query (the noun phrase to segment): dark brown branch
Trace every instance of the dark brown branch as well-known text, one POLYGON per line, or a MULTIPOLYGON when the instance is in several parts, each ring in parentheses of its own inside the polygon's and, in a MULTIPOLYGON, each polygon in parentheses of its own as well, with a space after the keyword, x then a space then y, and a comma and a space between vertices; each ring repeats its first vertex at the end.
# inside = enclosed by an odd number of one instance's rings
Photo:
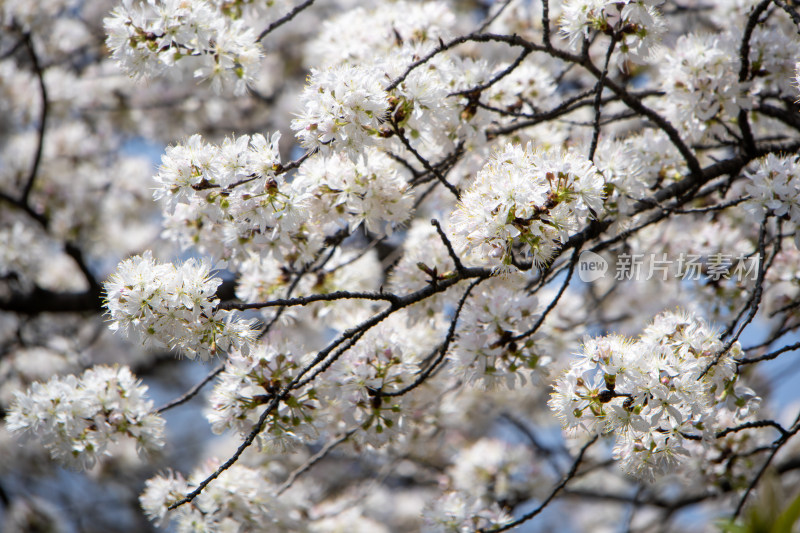
POLYGON ((48 225, 48 221, 46 217, 32 209, 26 202, 22 202, 5 193, 0 190, 0 200, 9 204, 19 209, 40 225, 42 228, 46 229, 48 225))
POLYGON ((543 42, 546 49, 552 49, 551 38, 551 33, 549 13, 549 0, 542 0, 542 24, 543 42))
POLYGON ((776 4, 788 14, 796 26, 798 26, 798 33, 800 33, 800 15, 794 6, 789 5, 785 1, 781 0, 773 0, 776 4))
POLYGON ((765 217, 761 224, 758 241, 759 253, 759 270, 758 275, 754 289, 747 303, 740 311, 726 330, 722 332, 721 338, 725 338, 733 332, 737 324, 747 310, 749 311, 745 320, 740 326, 738 330, 725 344, 719 351, 714 358, 699 375, 698 379, 702 379, 721 359, 730 349, 750 322, 751 322, 757 313, 763 291, 763 285, 765 274, 767 270, 765 255, 765 243, 767 218, 765 217))
POLYGON ((580 252, 581 246, 576 246, 570 260, 567 273, 564 281, 556 295, 532 327, 528 330, 515 336, 509 338, 509 342, 513 341, 517 341, 534 334, 541 326, 548 315, 557 304, 569 284, 573 274, 575 266, 578 261, 578 257, 580 252))
POLYGON ((608 69, 611 57, 618 41, 616 34, 613 34, 606 53, 604 66, 596 85, 596 93, 594 101, 594 121, 592 138, 588 155, 588 160, 593 161, 599 138, 601 126, 600 120, 601 116, 601 102, 604 83, 608 73, 608 69))
POLYGON ((437 47, 423 57, 409 65, 404 72, 383 89, 387 92, 390 92, 406 79, 409 74, 418 67, 426 63, 439 54, 445 51, 470 41, 477 42, 489 42, 493 41, 502 42, 515 46, 519 46, 527 48, 531 51, 546 51, 545 47, 533 44, 518 36, 506 36, 476 32, 474 33, 454 38, 446 43, 441 41, 437 47))
POLYGON ((440 238, 447 249, 448 253, 453 261, 455 266, 456 270, 460 272, 464 270, 464 267, 460 259, 456 253, 450 241, 444 232, 438 220, 432 218, 431 224, 435 227, 440 238))
MULTIPOLYGON (((639 498, 635 500, 635 503, 673 510, 697 504, 718 496, 717 494, 709 493, 692 496, 688 496, 674 501, 666 500, 659 498, 639 498)), ((597 500, 605 500, 620 503, 634 503, 634 497, 635 496, 608 492, 593 491, 585 489, 564 489, 563 493, 567 497, 573 497, 597 500)))
POLYGON ((416 388, 428 379, 428 378, 444 359, 451 343, 455 336, 455 332, 459 316, 467 299, 474 288, 485 279, 480 278, 476 280, 467 288, 459 302, 449 327, 447 335, 440 347, 437 356, 426 369, 419 373, 418 377, 409 385, 399 390, 389 392, 379 391, 378 395, 386 397, 401 396, 416 388))
POLYGON ((7 300, 0 299, 0 310, 18 313, 25 315, 37 315, 43 313, 68 313, 92 311, 98 313, 103 311, 103 302, 99 295, 90 291, 76 292, 57 292, 35 286, 31 292, 23 294, 12 294, 11 298, 7 300))
POLYGON ((782 436, 787 436, 789 432, 778 423, 772 420, 762 420, 756 421, 748 422, 732 427, 720 431, 716 434, 716 438, 722 438, 729 434, 741 431, 745 429, 756 428, 771 427, 778 430, 782 436))
POLYGON ((431 163, 421 155, 418 151, 413 148, 401 130, 396 124, 392 124, 396 136, 408 151, 409 150, 428 172, 435 176, 437 180, 441 183, 458 199, 460 198, 460 194, 456 187, 447 181, 444 175, 431 165, 431 163))
POLYGON ((244 310, 283 306, 284 307, 301 306, 320 301, 331 301, 347 299, 361 299, 377 301, 386 301, 391 303, 395 303, 399 302, 399 297, 391 293, 383 293, 339 291, 335 292, 290 298, 277 299, 265 302, 246 303, 228 302, 220 304, 219 308, 226 310, 244 310))
POLYGON ((294 377, 292 381, 280 390, 268 403, 253 428, 232 456, 207 477, 193 490, 184 497, 169 506, 170 510, 190 502, 195 498, 214 480, 221 474, 235 464, 247 448, 252 444, 263 429, 270 414, 277 406, 279 402, 284 401, 291 391, 309 382, 302 378, 320 364, 324 362, 320 371, 313 374, 309 379, 314 379, 317 375, 329 367, 344 350, 340 350, 336 356, 329 359, 328 356, 339 346, 344 344, 346 349, 350 347, 370 329, 381 322, 395 312, 427 298, 435 293, 443 291, 465 278, 475 277, 483 279, 491 276, 491 271, 487 269, 475 268, 466 268, 463 272, 453 278, 447 279, 435 285, 429 285, 424 288, 406 296, 401 297, 387 309, 377 314, 342 333, 326 347, 318 352, 316 356, 294 377))
POLYGON ((765 103, 758 105, 754 110, 769 117, 774 118, 795 129, 800 131, 800 117, 796 111, 792 109, 782 109, 765 103))
POLYGON ((46 86, 44 82, 44 74, 36 53, 34 49, 32 40, 30 34, 26 33, 23 40, 26 48, 30 56, 38 82, 42 101, 41 108, 41 115, 38 130, 38 141, 33 163, 20 198, 21 205, 28 205, 28 200, 34 184, 41 163, 49 105, 48 95, 46 86))
POLYGON ((747 488, 740 500, 732 517, 734 519, 738 517, 744 507, 749 495, 756 486, 777 453, 784 444, 794 435, 800 430, 800 414, 798 414, 790 430, 784 433, 770 446, 771 452, 747 488))
POLYGON ((761 356, 750 358, 743 359, 737 362, 740 365, 745 365, 767 360, 771 360, 776 358, 780 355, 784 353, 794 351, 800 349, 800 342, 794 344, 785 346, 779 349, 761 356))
MULTIPOLYGON (((486 133, 489 138, 510 134, 521 129, 534 126, 568 114, 580 108, 593 105, 593 100, 585 99, 595 92, 595 88, 582 92, 567 99, 551 110, 540 112, 535 114, 504 111, 482 103, 478 105, 499 115, 525 118, 529 120, 519 121, 503 126, 488 129, 486 133)), ((641 91, 633 94, 637 97, 657 96, 663 93, 656 91, 641 91)), ((601 98, 601 105, 620 100, 617 95, 601 98)))
MULTIPOLYGON (((740 64, 739 81, 744 82, 748 80, 750 76, 750 64, 749 60, 750 46, 750 39, 760 16, 767 8, 771 4, 773 0, 762 0, 753 10, 748 19, 743 35, 740 48, 740 64)), ((755 143, 749 121, 748 113, 746 109, 741 109, 738 114, 738 120, 745 150, 752 154, 755 150, 755 143)))

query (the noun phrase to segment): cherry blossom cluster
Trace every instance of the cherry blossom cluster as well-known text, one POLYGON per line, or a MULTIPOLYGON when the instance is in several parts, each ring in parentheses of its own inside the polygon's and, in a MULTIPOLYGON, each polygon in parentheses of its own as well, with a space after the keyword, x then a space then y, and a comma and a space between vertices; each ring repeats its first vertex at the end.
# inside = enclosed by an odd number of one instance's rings
POLYGON ((116 271, 105 284, 108 314, 111 321, 110 328, 135 337, 146 346, 163 347, 179 351, 188 357, 206 360, 230 348, 247 351, 254 337, 251 321, 238 319, 235 312, 217 309, 218 300, 215 295, 222 279, 211 276, 211 267, 207 261, 189 260, 179 265, 155 262, 150 251, 141 256, 135 256, 120 263, 116 271))
POLYGON ((107 44, 119 65, 134 78, 152 77, 175 67, 191 71, 194 77, 209 80, 213 89, 219 93, 224 85, 233 85, 236 94, 243 94, 248 83, 253 81, 262 52, 253 29, 226 15, 221 3, 202 0, 127 0, 120 6, 116 7, 105 21, 107 44))
POLYGON ((277 487, 266 478, 261 470, 241 465, 235 465, 220 475, 216 482, 201 493, 193 502, 167 514, 169 505, 181 499, 218 465, 213 462, 209 462, 196 470, 187 480, 179 473, 171 471, 148 480, 140 497, 140 503, 146 514, 159 525, 174 524, 178 531, 253 531, 258 530, 301 531, 301 517, 291 504, 276 498, 277 487))
MULTIPOLYGON (((402 343, 404 331, 399 327, 380 326, 338 359, 327 372, 325 380, 314 382, 293 390, 270 412, 263 432, 258 438, 263 447, 284 452, 315 441, 324 433, 336 434, 356 430, 352 437, 356 442, 368 444, 375 448, 383 447, 393 438, 403 434, 403 418, 410 405, 407 396, 384 395, 396 393, 412 383, 420 368, 420 357, 427 344, 422 338, 412 348, 402 343)), ((272 343, 268 346, 260 345, 246 354, 232 351, 211 395, 207 417, 213 430, 218 433, 231 429, 245 435, 252 431, 263 409, 300 376, 300 372, 313 358, 314 354, 306 354, 301 347, 286 343, 279 349, 272 343)))
POLYGON ((330 233, 338 229, 346 228, 353 232, 362 222, 366 230, 378 234, 392 234, 393 227, 406 222, 411 216, 414 203, 414 195, 399 164, 384 153, 374 149, 366 149, 354 160, 339 152, 335 152, 326 157, 320 156, 311 159, 301 167, 293 183, 295 187, 306 194, 310 225, 330 233))
POLYGON ((367 334, 363 340, 345 354, 333 368, 328 379, 319 384, 319 393, 326 403, 329 413, 329 423, 335 429, 339 424, 345 428, 360 428, 353 437, 358 442, 367 443, 375 447, 380 447, 403 434, 404 416, 410 400, 408 396, 383 396, 382 393, 398 392, 413 382, 415 376, 420 369, 420 347, 407 346, 399 331, 387 326, 380 326, 367 334))
POLYGON ((544 66, 534 63, 524 63, 489 88, 489 103, 498 108, 510 111, 515 111, 527 106, 531 107, 533 111, 537 109, 545 109, 555 106, 557 99, 557 84, 551 72, 544 66))
MULTIPOLYGON (((602 173, 606 186, 605 214, 618 220, 618 214, 626 214, 632 211, 636 200, 647 196, 648 188, 656 178, 661 170, 662 161, 652 161, 646 162, 642 160, 645 153, 650 159, 649 150, 645 152, 640 145, 643 141, 650 141, 655 144, 664 145, 665 149, 674 148, 666 138, 660 139, 656 136, 650 136, 646 139, 634 136, 621 140, 605 137, 599 140, 597 151, 593 161, 598 170, 602 173), (646 167, 657 167, 656 172, 646 170, 646 167)), ((668 153, 663 153, 664 158, 668 158, 668 153)))
POLYGON ((538 266, 547 264, 557 249, 587 217, 595 216, 601 209, 604 192, 602 176, 590 161, 572 151, 534 149, 530 144, 524 148, 514 144, 508 144, 501 150, 496 152, 485 166, 478 172, 476 180, 463 195, 451 218, 456 246, 465 253, 470 254, 489 266, 506 266, 512 265, 514 248, 518 244, 522 251, 538 266))
POLYGON ((739 81, 740 64, 737 41, 729 34, 689 34, 681 36, 675 46, 664 52, 661 65, 661 84, 667 98, 662 102, 664 115, 691 140, 697 142, 713 140, 717 136, 724 137, 728 135, 723 122, 731 122, 742 109, 747 110, 753 105, 748 95, 749 83, 739 81))
POLYGON ((446 533, 467 531, 484 530, 509 522, 511 517, 501 509, 498 503, 494 503, 487 507, 481 499, 459 491, 449 491, 427 504, 423 512, 423 521, 425 525, 425 530, 434 533, 446 533))
POLYGON ((770 18, 763 26, 758 26, 754 29, 750 43, 750 52, 749 56, 753 71, 758 73, 753 78, 749 87, 752 94, 756 95, 779 94, 783 97, 794 98, 797 91, 794 81, 798 54, 800 50, 800 44, 796 37, 795 24, 790 24, 778 17, 770 18))
MULTIPOLYGON (((797 155, 787 156, 780 156, 773 154, 770 154, 759 160, 754 170, 745 172, 745 176, 750 180, 745 186, 745 190, 751 197, 747 204, 752 211, 760 218, 768 212, 778 217, 788 218, 797 227, 800 223, 800 159, 797 155)), ((795 232, 796 242, 800 248, 800 232, 795 232)))
POLYGON ((534 458, 529 448, 522 444, 512 444, 496 438, 483 438, 461 449, 454 459, 449 473, 454 486, 460 491, 483 500, 488 507, 493 502, 510 502, 525 498, 537 481, 538 470, 534 465, 534 458))
MULTIPOLYGON (((390 115, 392 123, 398 134, 403 136, 414 150, 429 158, 451 152, 458 146, 481 147, 485 142, 484 128, 490 120, 487 110, 476 104, 480 96, 479 92, 469 92, 475 87, 485 83, 491 78, 492 70, 486 61, 445 53, 441 53, 409 74, 390 93, 391 110, 390 115)), ((406 45, 391 56, 372 59, 381 64, 389 79, 394 79, 403 73, 407 65, 420 55, 421 49, 406 45)), ((406 154, 406 146, 394 136, 390 136, 390 146, 393 151, 406 154)))
POLYGON ((165 217, 165 235, 185 247, 193 246, 220 259, 230 259, 242 255, 244 246, 264 254, 275 253, 280 257, 289 256, 309 259, 320 243, 309 240, 302 226, 307 216, 304 193, 284 180, 278 148, 280 133, 274 133, 269 140, 261 134, 227 139, 220 145, 205 142, 200 135, 193 135, 184 143, 169 147, 162 158, 162 164, 155 179, 159 185, 153 196, 162 201, 165 217))
MULTIPOLYGON (((404 73, 408 65, 428 52, 448 35, 454 16, 449 6, 440 2, 411 3, 397 2, 370 9, 358 8, 327 21, 321 34, 308 45, 308 54, 315 68, 301 99, 305 110, 292 126, 304 146, 328 147, 332 133, 316 129, 320 123, 329 124, 346 137, 339 140, 341 149, 352 155, 363 150, 364 146, 378 145, 398 154, 408 154, 405 144, 395 136, 400 135, 420 154, 427 158, 449 152, 461 142, 475 141, 478 146, 484 143, 482 128, 489 121, 485 110, 477 105, 478 94, 460 94, 488 81, 492 71, 487 62, 446 52, 436 55, 423 65, 411 71, 395 86, 387 91, 383 89, 404 73), (357 88, 353 95, 343 96, 340 90, 347 87, 357 88), (366 35, 357 28, 370 27, 366 35), (352 140, 360 140, 363 146, 356 144, 352 140)), ((549 90, 547 78, 525 94, 549 90)), ((506 82, 509 86, 520 82, 516 77, 506 82)), ((338 150, 334 141, 329 148, 338 150)))
POLYGON ((728 347, 704 320, 689 313, 677 311, 659 314, 637 340, 615 335, 586 339, 579 358, 556 382, 549 406, 572 434, 591 433, 615 435, 614 456, 624 471, 639 478, 650 480, 669 472, 689 454, 685 443, 692 438, 711 443, 732 416, 720 414, 732 411, 734 420, 742 420, 758 407, 759 401, 751 390, 737 383, 736 360, 743 354, 738 341, 728 347))
POLYGON ((681 179, 686 169, 685 161, 674 145, 663 131, 647 129, 640 134, 629 136, 621 140, 613 140, 606 138, 601 138, 595 158, 595 163, 601 171, 611 191, 610 200, 606 206, 611 211, 618 209, 622 215, 630 211, 635 200, 646 196, 649 189, 661 182, 669 183, 681 179))
POLYGON ((634 60, 641 63, 648 59, 653 48, 660 40, 667 28, 660 11, 655 7, 664 2, 660 0, 640 0, 617 2, 602 0, 569 0, 564 3, 561 18, 561 30, 568 39, 572 48, 579 49, 583 43, 596 33, 613 35, 619 42, 619 55, 620 64, 626 60, 634 60))
POLYGON ((427 157, 445 152, 461 141, 470 140, 479 135, 480 126, 487 123, 486 113, 467 95, 457 94, 489 80, 490 70, 485 62, 442 53, 425 65, 413 71, 388 93, 383 87, 405 70, 406 65, 422 52, 416 45, 406 44, 385 55, 373 53, 363 58, 364 63, 356 67, 348 63, 352 58, 343 54, 341 62, 322 70, 314 69, 301 96, 303 110, 292 126, 301 145, 310 150, 314 149, 343 151, 353 158, 371 146, 382 145, 403 154, 407 148, 403 142, 391 137, 401 134, 413 148, 427 157))
MULTIPOLYGON (((206 415, 213 431, 217 434, 233 429, 246 436, 255 426, 262 409, 285 387, 290 384, 302 365, 303 354, 297 355, 291 350, 279 350, 271 346, 260 345, 248 354, 237 352, 230 353, 224 370, 220 375, 209 399, 209 409, 206 415)), ((301 391, 294 391, 272 411, 267 421, 266 431, 259 438, 263 445, 275 450, 284 451, 295 448, 300 444, 313 441, 319 436, 315 424, 315 412, 319 407, 315 391, 311 386, 301 391)))
POLYGON ((538 298, 526 293, 522 280, 488 280, 485 289, 467 302, 460 318, 459 337, 452 355, 457 371, 463 373, 465 381, 478 383, 487 387, 505 386, 509 388, 525 385, 528 380, 536 382, 546 375, 550 357, 541 352, 533 338, 524 335, 541 318, 537 313, 538 298))
POLYGON ((278 150, 280 133, 274 133, 269 141, 260 134, 227 139, 220 145, 207 143, 198 135, 167 149, 155 180, 160 184, 154 195, 164 206, 166 235, 184 247, 194 246, 205 252, 222 259, 245 260, 252 252, 265 257, 269 255, 294 263, 308 263, 324 244, 324 239, 342 229, 355 230, 362 222, 369 231, 392 233, 393 227, 406 221, 411 215, 414 197, 398 163, 381 152, 369 150, 352 159, 336 151, 325 157, 319 153, 304 163, 296 175, 287 180, 278 150))
POLYGON ((147 387, 141 384, 126 366, 96 366, 87 370, 80 376, 53 377, 46 383, 34 383, 26 392, 17 392, 7 417, 7 426, 10 430, 38 440, 50 453, 53 459, 76 469, 86 469, 94 465, 99 457, 107 453, 109 445, 127 438, 134 440, 141 456, 163 447, 165 421, 152 411, 152 402, 145 397, 147 387))
POLYGON ((371 145, 374 137, 380 134, 379 129, 389 110, 388 96, 381 85, 382 81, 379 72, 366 68, 347 65, 329 67, 326 71, 313 69, 301 97, 303 109, 298 118, 292 122, 292 126, 301 145, 308 150, 327 148, 329 144, 336 143, 335 148, 356 155, 366 146, 371 145))
POLYGON ((357 64, 374 55, 389 56, 395 52, 400 45, 414 45, 421 51, 429 49, 438 44, 439 39, 447 39, 456 24, 456 17, 448 3, 440 1, 415 2, 401 0, 367 7, 358 6, 340 13, 323 21, 320 30, 306 46, 307 63, 320 68, 342 63, 357 64), (370 31, 363 31, 366 26, 370 31))

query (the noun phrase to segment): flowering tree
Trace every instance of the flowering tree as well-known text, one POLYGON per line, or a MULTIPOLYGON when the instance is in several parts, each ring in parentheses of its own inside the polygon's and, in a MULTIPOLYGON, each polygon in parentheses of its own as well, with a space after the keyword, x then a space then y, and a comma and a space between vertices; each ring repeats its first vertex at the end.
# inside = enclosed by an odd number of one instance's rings
POLYGON ((722 523, 747 530, 771 493, 769 520, 789 529, 797 514, 800 414, 777 386, 769 361, 791 359, 800 347, 800 107, 800 12, 787 0, 723 2, 552 0, 459 1, 241 0, 0 0, 0 410, 0 522, 3 531, 143 531, 503 531, 508 530, 679 531, 722 523))

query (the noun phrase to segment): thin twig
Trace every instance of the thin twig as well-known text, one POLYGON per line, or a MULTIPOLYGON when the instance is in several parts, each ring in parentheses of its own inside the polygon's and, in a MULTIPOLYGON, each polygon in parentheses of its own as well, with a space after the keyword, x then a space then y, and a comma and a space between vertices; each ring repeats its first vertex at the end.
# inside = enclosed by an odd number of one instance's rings
POLYGON ((446 247, 449 254, 454 263, 456 270, 460 272, 464 270, 464 267, 460 259, 453 248, 452 244, 449 239, 444 232, 438 220, 432 218, 431 224, 435 227, 440 238, 446 247))
POLYGON ((449 93, 448 96, 466 96, 474 94, 478 94, 494 85, 515 70, 532 51, 528 49, 523 49, 519 56, 510 64, 504 69, 496 75, 492 77, 489 81, 471 88, 449 93))
POLYGON ((778 430, 782 436, 786 436, 790 433, 778 423, 772 420, 762 420, 758 421, 746 422, 736 426, 717 432, 716 438, 722 438, 729 434, 738 432, 747 429, 754 428, 771 427, 778 430))
POLYGON ((618 37, 615 33, 611 38, 606 54, 604 66, 596 85, 596 93, 594 101, 594 118, 593 133, 588 155, 588 160, 593 161, 599 138, 600 131, 601 103, 601 99, 604 86, 604 82, 607 76, 611 57, 618 41, 618 37))
POLYGON ((549 0, 542 0, 542 24, 543 42, 547 50, 552 48, 550 37, 551 33, 549 13, 549 0))
POLYGON ((257 40, 260 41, 275 29, 290 21, 299 13, 313 4, 315 0, 306 0, 306 1, 298 5, 285 15, 279 19, 273 22, 259 34, 257 40))
POLYGON ((528 330, 510 338, 508 342, 520 340, 535 333, 543 323, 549 313, 557 304, 569 284, 573 274, 575 266, 578 260, 578 255, 580 252, 580 246, 576 246, 569 263, 568 271, 566 277, 557 294, 556 295, 538 319, 536 323, 528 330))
POLYGON ((191 389, 181 396, 158 408, 153 412, 160 414, 172 408, 187 402, 199 393, 202 388, 224 370, 224 364, 220 364, 212 370, 204 379, 192 387, 191 389))
POLYGON ((794 344, 785 346, 779 349, 761 356, 739 360, 737 363, 740 365, 745 365, 755 363, 762 361, 775 359, 780 355, 784 353, 794 351, 800 349, 800 342, 794 344))
POLYGON ((445 176, 432 166, 430 162, 426 159, 415 149, 414 149, 396 124, 393 124, 394 132, 406 149, 413 154, 418 161, 422 164, 425 169, 433 175, 454 195, 456 199, 460 199, 460 194, 457 188, 446 180, 445 176))
POLYGON ((485 279, 480 278, 472 282, 462 296, 457 306, 445 339, 439 348, 437 358, 426 368, 424 369, 412 383, 405 387, 396 391, 387 392, 379 391, 378 395, 388 397, 401 396, 416 388, 428 379, 428 378, 443 360, 455 335, 456 326, 463 307, 472 290, 485 279))
POLYGON ((754 290, 746 305, 744 306, 735 319, 725 331, 721 334, 721 338, 727 337, 733 330, 745 311, 749 310, 747 317, 741 325, 735 335, 729 339, 698 377, 698 379, 702 379, 721 359, 725 353, 727 353, 747 326, 753 319, 757 313, 763 290, 763 284, 765 275, 767 268, 765 258, 766 252, 765 245, 767 217, 765 217, 761 224, 758 241, 759 251, 759 271, 754 290))
POLYGON ((493 15, 487 17, 485 21, 480 25, 477 31, 482 32, 486 30, 503 12, 513 0, 505 0, 496 11, 493 15))
MULTIPOLYGON (((744 82, 749 79, 750 69, 750 62, 749 58, 750 48, 750 40, 753 32, 759 21, 759 17, 774 0, 762 0, 753 10, 750 15, 744 30, 740 50, 740 64, 739 81, 744 82)), ((755 143, 749 121, 747 109, 740 109, 738 116, 738 120, 744 143, 745 150, 749 153, 755 152, 755 143)))
POLYGON ((318 452, 314 455, 303 465, 292 472, 284 483, 280 487, 275 494, 279 496, 294 484, 298 477, 302 475, 330 453, 335 447, 344 442, 358 430, 358 428, 348 431, 336 439, 328 443, 318 452))
POLYGON ((771 452, 749 485, 741 498, 732 518, 736 519, 742 511, 747 500, 751 492, 756 486, 775 456, 782 446, 795 434, 800 430, 800 414, 798 414, 790 430, 785 433, 771 445, 771 452))

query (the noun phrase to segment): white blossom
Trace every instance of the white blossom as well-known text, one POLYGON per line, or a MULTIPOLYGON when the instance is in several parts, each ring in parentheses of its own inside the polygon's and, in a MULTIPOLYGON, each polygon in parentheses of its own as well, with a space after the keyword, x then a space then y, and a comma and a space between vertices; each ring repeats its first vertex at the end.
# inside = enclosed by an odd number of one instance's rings
POLYGON ((498 526, 512 520, 510 516, 501 510, 497 503, 486 505, 479 499, 470 496, 458 491, 450 491, 429 503, 423 511, 423 518, 425 525, 425 530, 434 533, 462 533, 479 529, 489 529, 493 526, 498 526))
POLYGON ((54 459, 73 468, 83 469, 92 467, 99 457, 108 453, 108 445, 125 437, 134 439, 141 456, 164 446, 164 420, 152 411, 152 402, 145 397, 147 387, 140 384, 127 367, 96 366, 87 370, 80 376, 53 377, 47 383, 35 383, 25 392, 17 392, 7 418, 7 425, 10 430, 35 438, 48 450, 54 459))
POLYGON ((260 134, 225 139, 221 145, 208 144, 198 135, 194 135, 185 142, 168 148, 155 179, 159 185, 153 196, 163 202, 165 217, 165 235, 185 247, 193 246, 220 259, 243 259, 251 251, 265 256, 270 254, 302 263, 310 260, 321 245, 322 235, 310 234, 305 224, 307 217, 307 193, 285 179, 278 149, 280 134, 275 132, 269 140, 260 134))
MULTIPOLYGON (((796 156, 785 156, 781 157, 774 154, 769 154, 759 160, 754 171, 746 171, 745 176, 750 180, 745 186, 745 190, 752 198, 745 204, 757 217, 761 218, 768 212, 778 217, 787 217, 797 228, 800 224, 800 158, 796 156)), ((800 248, 800 231, 795 230, 795 241, 800 248)))
POLYGON ((368 68, 343 65, 321 70, 313 69, 301 97, 302 109, 297 119, 292 122, 292 126, 301 145, 308 150, 321 149, 328 153, 331 149, 342 150, 353 156, 361 153, 364 147, 371 145, 380 134, 380 128, 389 110, 388 96, 381 85, 382 80, 379 72, 368 68))
POLYGON ((605 0, 568 0, 564 5, 560 21, 562 33, 568 38, 570 46, 574 49, 580 49, 583 41, 589 39, 594 32, 603 33, 614 33, 619 42, 616 49, 619 61, 630 59, 641 63, 648 59, 655 44, 659 42, 666 29, 661 13, 655 7, 663 2, 659 0, 628 0, 621 2, 613 2, 605 0))
POLYGON ((293 185, 304 192, 308 196, 309 207, 308 211, 316 226, 330 229, 346 227, 351 231, 363 223, 368 231, 379 234, 386 233, 391 235, 393 228, 405 222, 412 214, 414 196, 399 165, 383 152, 368 149, 354 161, 342 154, 333 153, 327 157, 317 156, 306 162, 301 168, 293 185))
POLYGON ((110 328, 135 337, 147 346, 164 347, 177 350, 188 357, 206 360, 232 347, 247 351, 255 333, 251 321, 239 320, 234 312, 218 309, 215 293, 222 280, 211 276, 211 267, 207 261, 190 260, 178 266, 171 263, 157 263, 147 251, 143 256, 137 256, 123 261, 105 285, 107 300, 106 304, 111 322, 110 328))
POLYGON ((468 383, 478 383, 487 387, 504 386, 510 388, 525 385, 528 380, 537 381, 542 375, 546 375, 550 356, 541 352, 533 338, 525 335, 534 325, 540 317, 537 313, 538 298, 527 295, 523 283, 512 276, 505 277, 501 276, 489 280, 480 292, 466 302, 459 322, 458 341, 451 357, 457 372, 462 373, 468 383))
POLYGON ((716 331, 692 314, 676 311, 659 314, 636 340, 613 335, 586 339, 580 356, 557 381, 549 405, 561 420, 565 429, 610 434, 615 437, 614 455, 625 472, 648 481, 675 470, 689 453, 685 443, 691 438, 711 442, 730 417, 720 414, 730 411, 736 413, 735 418, 742 419, 751 413, 742 407, 756 400, 752 391, 737 384, 736 361, 742 353, 738 341, 723 352, 724 345, 716 331))
POLYGON ((376 447, 382 447, 403 433, 405 411, 409 400, 407 395, 397 396, 384 396, 380 394, 397 392, 410 385, 414 380, 422 354, 417 351, 423 347, 415 346, 404 346, 401 335, 389 325, 379 326, 351 349, 347 351, 331 370, 330 379, 320 386, 320 395, 334 414, 330 422, 334 427, 341 422, 346 429, 359 428, 352 438, 376 447))
POLYGON ((551 260, 559 243, 563 243, 585 218, 594 216, 601 210, 603 195, 603 179, 592 163, 573 152, 534 150, 529 144, 526 148, 508 143, 503 150, 496 152, 479 173, 476 180, 463 195, 451 218, 455 236, 454 244, 463 252, 472 254, 491 266, 511 265, 514 246, 520 245, 523 253, 529 256, 536 265, 545 265, 551 260))
POLYGON ((728 135, 722 123, 731 121, 741 109, 748 110, 752 103, 747 95, 748 83, 739 81, 738 41, 728 34, 691 34, 681 36, 675 46, 664 52, 661 62, 661 86, 668 98, 663 102, 665 116, 692 141, 699 142, 714 139, 715 135, 724 137, 728 135))
MULTIPOLYGON (((231 353, 209 399, 210 408, 206 415, 213 431, 217 434, 232 428, 244 436, 251 432, 263 410, 283 388, 289 384, 303 365, 304 354, 297 355, 289 350, 278 350, 270 346, 261 345, 247 354, 231 353)), ((319 407, 314 389, 310 387, 300 391, 294 391, 288 399, 280 402, 267 419, 265 434, 258 437, 263 444, 282 451, 291 449, 304 442, 311 442, 318 437, 315 421, 315 412, 319 407)))
POLYGON ((293 506, 285 500, 279 501, 276 497, 277 486, 264 477, 259 470, 238 464, 232 466, 220 474, 217 482, 207 487, 193 502, 168 512, 169 505, 181 499, 218 466, 217 461, 210 461, 196 470, 187 480, 179 473, 169 472, 152 478, 146 482, 144 491, 140 496, 140 502, 147 515, 158 524, 165 525, 171 522, 181 532, 203 531, 216 532, 240 532, 258 530, 283 531, 302 531, 303 527, 293 506))
POLYGON ((253 29, 246 27, 241 20, 233 20, 215 5, 204 0, 143 0, 135 2, 128 1, 115 8, 105 22, 108 46, 121 68, 134 78, 157 76, 178 65, 194 69, 194 77, 209 80, 213 89, 219 93, 224 85, 233 84, 236 94, 243 95, 247 84, 253 81, 254 73, 262 54, 253 29))

